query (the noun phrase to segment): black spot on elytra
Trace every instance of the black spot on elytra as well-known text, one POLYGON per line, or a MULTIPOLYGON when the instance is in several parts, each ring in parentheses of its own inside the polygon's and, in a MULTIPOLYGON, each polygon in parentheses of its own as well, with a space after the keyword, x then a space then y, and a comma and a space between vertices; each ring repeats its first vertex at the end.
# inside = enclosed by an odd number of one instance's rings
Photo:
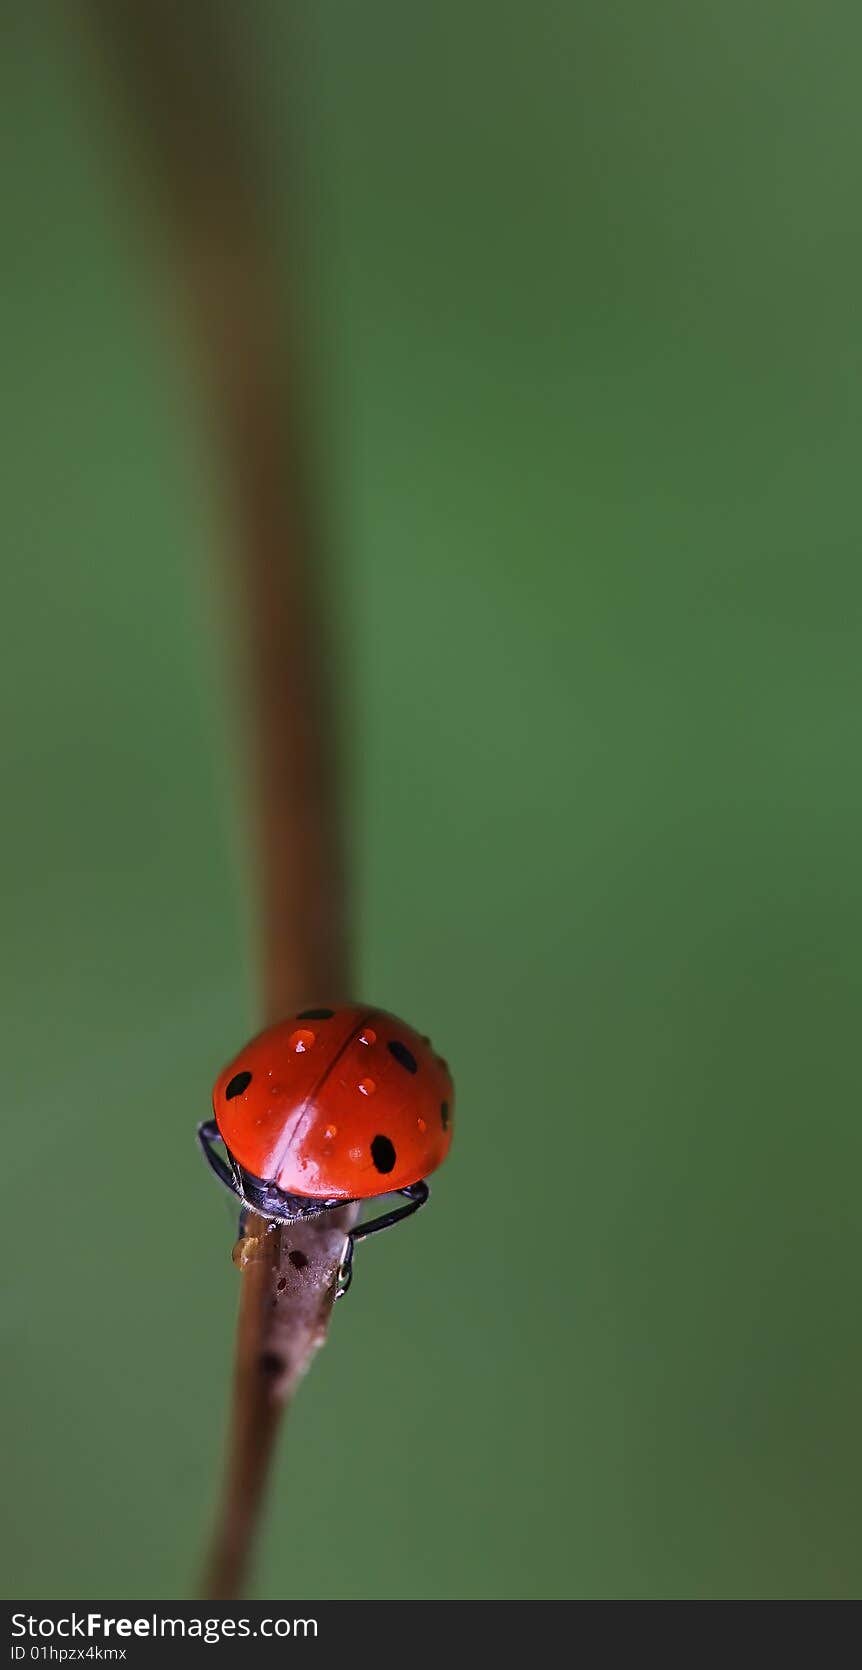
POLYGON ((252 1073, 244 1069, 232 1077, 225 1090, 225 1099, 229 1100, 244 1093, 252 1079, 252 1073))
POLYGON ((300 1249, 295 1249, 290 1251, 288 1255, 291 1265, 298 1270, 304 1269, 308 1265, 309 1259, 300 1249))
POLYGON ((259 1361, 259 1366, 262 1373, 269 1378, 274 1378, 282 1374, 286 1369, 287 1365, 285 1360, 279 1353, 269 1351, 261 1354, 259 1361))
POLYGON ((296 1018, 300 1020, 325 1020, 333 1017, 334 1013, 333 1009, 322 1008, 317 1009, 310 1009, 298 1014, 296 1018))
POLYGON ((448 1102, 444 1100, 441 1104, 441 1110, 440 1108, 442 1126, 444 1131, 448 1130, 450 1112, 448 1102))
POLYGON ((389 1041, 388 1047, 389 1051, 399 1064, 412 1074, 416 1073, 418 1069, 416 1059, 404 1043, 398 1040, 389 1041))
POLYGON ((396 1151, 390 1139, 384 1135, 376 1135, 371 1144, 371 1152, 374 1165, 379 1172, 386 1174, 393 1170, 396 1162, 396 1151))

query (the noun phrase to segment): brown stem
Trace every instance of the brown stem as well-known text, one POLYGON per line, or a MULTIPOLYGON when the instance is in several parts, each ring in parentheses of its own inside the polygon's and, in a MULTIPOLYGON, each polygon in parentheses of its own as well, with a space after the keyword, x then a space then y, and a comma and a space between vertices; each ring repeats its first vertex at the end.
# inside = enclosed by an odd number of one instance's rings
POLYGON ((317 1349, 324 1343, 331 1313, 336 1277, 345 1246, 344 1230, 354 1221, 355 1209, 350 1206, 305 1223, 267 1229, 263 1220, 255 1216, 237 1250, 244 1267, 239 1314, 229 1455, 223 1498, 210 1548, 202 1591, 203 1598, 221 1600, 239 1597, 249 1560, 280 1417, 317 1349))
MULTIPOLYGON (((348 995, 345 906, 332 734, 323 672, 326 648, 316 607, 317 555, 305 493, 306 477, 279 314, 278 281, 233 58, 221 28, 229 14, 216 3, 185 8, 169 0, 89 0, 131 119, 131 130, 169 226, 209 426, 226 489, 235 562, 233 591, 243 630, 225 649, 243 663, 253 763, 263 1021, 271 1021, 309 1002, 334 1002, 348 995)), ((274 1227, 252 1214, 234 1258, 243 1270, 227 1474, 202 1588, 206 1599, 235 1599, 244 1585, 280 1417, 327 1331, 339 1266, 354 1208, 346 1207, 307 1223, 274 1227)))

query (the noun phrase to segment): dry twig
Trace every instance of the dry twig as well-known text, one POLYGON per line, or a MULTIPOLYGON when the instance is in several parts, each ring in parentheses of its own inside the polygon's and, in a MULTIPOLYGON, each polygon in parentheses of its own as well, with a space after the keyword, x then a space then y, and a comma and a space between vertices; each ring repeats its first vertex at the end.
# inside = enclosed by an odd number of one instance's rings
MULTIPOLYGON (((245 664, 256 804, 263 1020, 269 1022, 311 1001, 337 1002, 348 995, 345 916, 331 732, 321 671, 326 659, 313 595, 316 557, 282 330, 277 282, 253 157, 218 4, 183 9, 167 0, 90 0, 131 118, 131 129, 169 228, 204 397, 202 414, 212 429, 231 514, 239 613, 246 619, 245 664)), ((272 1228, 252 1214, 234 1256, 243 1271, 227 1475, 203 1586, 207 1599, 234 1599, 242 1590, 281 1413, 326 1334, 340 1261, 355 1208, 347 1207, 302 1224, 272 1228)))

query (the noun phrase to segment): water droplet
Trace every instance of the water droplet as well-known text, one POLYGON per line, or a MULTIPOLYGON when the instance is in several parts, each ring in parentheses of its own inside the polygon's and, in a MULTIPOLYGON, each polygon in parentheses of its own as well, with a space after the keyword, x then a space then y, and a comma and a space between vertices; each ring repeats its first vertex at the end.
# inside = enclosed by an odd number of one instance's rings
POLYGON ((371 1078, 365 1078, 359 1081, 358 1087, 359 1091, 365 1096, 369 1096, 375 1093, 376 1089, 376 1082, 371 1078))
POLYGON ((424 1133, 427 1129, 426 1121, 420 1117, 417 1120, 417 1125, 420 1132, 424 1133))
POLYGON ((337 1125, 331 1124, 327 1125, 323 1134, 326 1141, 333 1141, 337 1134, 337 1125))
POLYGON ((248 1263, 254 1259, 259 1249, 259 1241, 257 1237, 247 1236, 241 1236, 234 1245, 231 1256, 233 1264, 240 1270, 244 1269, 248 1263))
POLYGON ((359 1042, 366 1046, 373 1046, 377 1040, 377 1035, 373 1029, 369 1028, 365 1028, 359 1036, 359 1042))
POLYGON ((304 1053, 310 1050, 315 1042, 315 1033, 308 1029, 298 1029, 291 1034, 288 1041, 290 1048, 296 1053, 304 1053))

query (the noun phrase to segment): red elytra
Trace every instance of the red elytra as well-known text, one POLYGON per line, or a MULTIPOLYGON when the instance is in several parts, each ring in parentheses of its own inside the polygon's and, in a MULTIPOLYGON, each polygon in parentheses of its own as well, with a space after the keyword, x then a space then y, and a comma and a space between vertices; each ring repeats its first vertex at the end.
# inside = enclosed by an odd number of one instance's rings
POLYGON ((454 1092, 447 1066, 423 1036, 405 1022, 380 1009, 355 1004, 335 1009, 307 1009, 259 1034, 222 1070, 213 1090, 213 1107, 219 1134, 240 1172, 271 1187, 274 1191, 291 1198, 272 1215, 304 1215, 304 1202, 363 1200, 415 1186, 444 1161, 451 1143, 454 1092))

